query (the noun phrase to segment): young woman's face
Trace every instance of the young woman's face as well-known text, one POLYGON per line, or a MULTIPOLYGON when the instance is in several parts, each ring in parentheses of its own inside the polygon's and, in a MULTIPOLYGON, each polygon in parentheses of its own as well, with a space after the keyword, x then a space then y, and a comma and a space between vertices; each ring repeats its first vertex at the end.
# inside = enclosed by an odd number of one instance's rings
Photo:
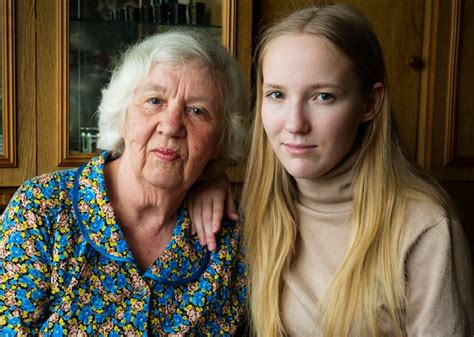
POLYGON ((359 124, 372 118, 367 112, 367 99, 362 97, 359 81, 351 62, 328 41, 314 35, 303 34, 282 36, 270 43, 264 56, 262 67, 263 82, 262 89, 262 104, 261 108, 263 125, 274 152, 287 171, 296 178, 315 179, 333 169, 349 151, 353 145, 359 124))

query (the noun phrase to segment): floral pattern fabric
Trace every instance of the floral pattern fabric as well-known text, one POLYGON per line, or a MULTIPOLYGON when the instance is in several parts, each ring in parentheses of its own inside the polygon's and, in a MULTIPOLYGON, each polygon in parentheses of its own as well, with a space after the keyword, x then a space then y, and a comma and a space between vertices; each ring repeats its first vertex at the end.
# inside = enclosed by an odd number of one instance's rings
POLYGON ((85 165, 79 175, 75 169, 62 171, 37 177, 24 183, 13 197, 0 220, 0 336, 39 336, 162 336, 175 335, 198 336, 233 335, 242 317, 246 294, 245 283, 246 272, 242 257, 242 247, 239 224, 229 221, 224 222, 218 241, 218 249, 210 253, 200 245, 197 237, 189 235, 190 221, 184 208, 180 209, 176 226, 167 247, 151 267, 142 272, 134 259, 115 217, 105 190, 103 170, 107 156, 106 151, 85 165))

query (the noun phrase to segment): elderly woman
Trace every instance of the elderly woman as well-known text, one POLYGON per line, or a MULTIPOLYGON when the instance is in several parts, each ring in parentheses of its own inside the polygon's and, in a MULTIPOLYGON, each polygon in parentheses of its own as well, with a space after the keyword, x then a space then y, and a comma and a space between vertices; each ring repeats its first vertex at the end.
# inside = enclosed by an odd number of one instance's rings
POLYGON ((242 82, 238 66, 222 47, 209 36, 197 31, 174 31, 151 36, 127 51, 104 91, 99 110, 100 148, 106 150, 79 168, 57 172, 34 178, 23 184, 11 200, 0 221, 0 331, 3 335, 110 335, 232 335, 241 320, 245 295, 245 270, 242 260, 240 228, 228 220, 218 238, 217 247, 212 253, 200 245, 197 236, 190 235, 190 222, 183 201, 189 189, 200 177, 217 175, 230 160, 235 160, 240 151, 243 132, 242 82))

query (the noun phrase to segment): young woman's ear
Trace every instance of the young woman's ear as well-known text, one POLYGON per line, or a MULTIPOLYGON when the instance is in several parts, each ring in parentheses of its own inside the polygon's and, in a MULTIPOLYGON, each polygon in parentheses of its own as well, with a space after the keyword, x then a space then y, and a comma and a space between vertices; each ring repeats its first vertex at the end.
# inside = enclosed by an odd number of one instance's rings
POLYGON ((376 82, 373 86, 368 96, 367 106, 365 111, 361 117, 361 122, 366 122, 372 120, 377 114, 381 108, 384 100, 385 90, 384 84, 381 82, 376 82))

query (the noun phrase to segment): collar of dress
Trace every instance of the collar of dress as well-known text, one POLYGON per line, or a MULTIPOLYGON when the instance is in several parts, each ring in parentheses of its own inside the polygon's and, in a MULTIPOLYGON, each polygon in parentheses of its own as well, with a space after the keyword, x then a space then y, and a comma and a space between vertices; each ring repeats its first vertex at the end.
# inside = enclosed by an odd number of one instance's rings
MULTIPOLYGON (((98 252, 102 255, 116 261, 136 263, 131 251, 128 246, 123 233, 119 225, 116 221, 110 201, 106 193, 104 177, 104 167, 109 154, 105 151, 98 156, 93 158, 78 169, 75 176, 75 181, 72 199, 76 220, 86 241, 98 252)), ((179 211, 175 228, 170 241, 165 249, 152 266, 146 270, 144 274, 167 283, 187 283, 194 276, 202 273, 206 266, 209 258, 209 251, 201 246, 197 237, 190 237, 190 220, 182 206, 179 211)))

